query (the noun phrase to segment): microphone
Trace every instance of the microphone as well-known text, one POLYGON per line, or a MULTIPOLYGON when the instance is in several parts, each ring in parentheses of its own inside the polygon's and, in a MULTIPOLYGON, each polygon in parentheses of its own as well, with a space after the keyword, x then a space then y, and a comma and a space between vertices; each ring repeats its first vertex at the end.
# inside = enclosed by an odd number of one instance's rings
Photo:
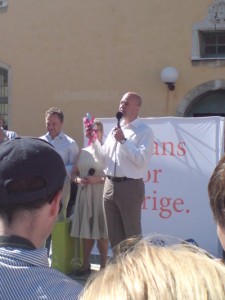
POLYGON ((120 128, 120 120, 122 119, 123 115, 124 114, 120 111, 119 110, 116 114, 117 122, 117 127, 120 128))
MULTIPOLYGON (((93 176, 95 173, 95 169, 94 168, 90 168, 88 172, 87 176, 93 176)), ((81 191, 84 189, 84 186, 82 186, 81 191)))
POLYGON ((88 176, 93 176, 95 173, 95 169, 94 168, 90 168, 88 172, 88 176))

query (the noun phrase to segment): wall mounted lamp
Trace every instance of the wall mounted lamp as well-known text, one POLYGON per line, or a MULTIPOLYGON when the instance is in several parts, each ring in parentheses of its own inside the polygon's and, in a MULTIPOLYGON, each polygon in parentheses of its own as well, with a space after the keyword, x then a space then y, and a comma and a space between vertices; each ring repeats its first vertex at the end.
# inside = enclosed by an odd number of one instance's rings
POLYGON ((177 80, 179 76, 179 74, 176 68, 168 66, 162 70, 160 76, 163 83, 167 84, 169 90, 172 91, 175 89, 175 83, 177 80))

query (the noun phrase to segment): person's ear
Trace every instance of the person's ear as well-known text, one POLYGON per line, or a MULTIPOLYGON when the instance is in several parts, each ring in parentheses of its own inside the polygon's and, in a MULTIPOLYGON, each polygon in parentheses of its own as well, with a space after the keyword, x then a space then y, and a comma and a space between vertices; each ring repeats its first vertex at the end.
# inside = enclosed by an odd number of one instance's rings
POLYGON ((60 192, 57 192, 52 201, 50 205, 51 205, 51 210, 50 212, 52 216, 58 216, 59 211, 61 206, 62 190, 58 191, 60 192))

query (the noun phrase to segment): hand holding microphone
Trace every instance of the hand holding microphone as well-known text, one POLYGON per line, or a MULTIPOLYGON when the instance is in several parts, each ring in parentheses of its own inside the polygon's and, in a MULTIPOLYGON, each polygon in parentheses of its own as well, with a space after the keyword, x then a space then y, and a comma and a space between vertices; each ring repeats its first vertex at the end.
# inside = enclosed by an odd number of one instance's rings
POLYGON ((93 176, 95 174, 95 170, 94 168, 90 168, 88 172, 87 176, 84 177, 80 179, 80 184, 82 185, 82 189, 87 185, 93 182, 90 182, 90 177, 88 176, 93 176))
POLYGON ((121 141, 126 141, 125 137, 120 125, 120 122, 123 116, 123 113, 120 111, 119 110, 116 114, 117 122, 117 126, 114 130, 113 132, 115 140, 121 143, 123 142, 121 141))
POLYGON ((88 172, 88 176, 93 176, 95 173, 95 169, 94 168, 90 168, 88 172))
POLYGON ((116 114, 117 122, 117 127, 120 128, 120 122, 123 116, 123 113, 120 111, 119 110, 116 114))

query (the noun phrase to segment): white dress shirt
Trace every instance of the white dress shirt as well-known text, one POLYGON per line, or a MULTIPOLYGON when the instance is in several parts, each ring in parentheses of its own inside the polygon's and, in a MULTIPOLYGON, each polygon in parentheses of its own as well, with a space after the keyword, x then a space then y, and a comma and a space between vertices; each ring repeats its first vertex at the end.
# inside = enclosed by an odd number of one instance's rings
POLYGON ((110 176, 119 177, 127 177, 137 179, 142 178, 145 176, 149 166, 149 162, 152 154, 154 138, 153 133, 150 127, 138 118, 132 122, 126 125, 125 126, 123 120, 121 123, 121 127, 127 140, 122 144, 114 139, 113 130, 109 133, 103 146, 102 147, 97 140, 92 144, 95 151, 95 155, 100 159, 104 160, 104 164, 105 166, 104 170, 106 175, 110 176))
POLYGON ((47 133, 39 138, 41 138, 45 140, 52 144, 63 159, 66 170, 69 177, 70 178, 71 177, 71 173, 76 159, 79 152, 79 148, 76 142, 71 138, 62 132, 52 140, 51 136, 47 133))

